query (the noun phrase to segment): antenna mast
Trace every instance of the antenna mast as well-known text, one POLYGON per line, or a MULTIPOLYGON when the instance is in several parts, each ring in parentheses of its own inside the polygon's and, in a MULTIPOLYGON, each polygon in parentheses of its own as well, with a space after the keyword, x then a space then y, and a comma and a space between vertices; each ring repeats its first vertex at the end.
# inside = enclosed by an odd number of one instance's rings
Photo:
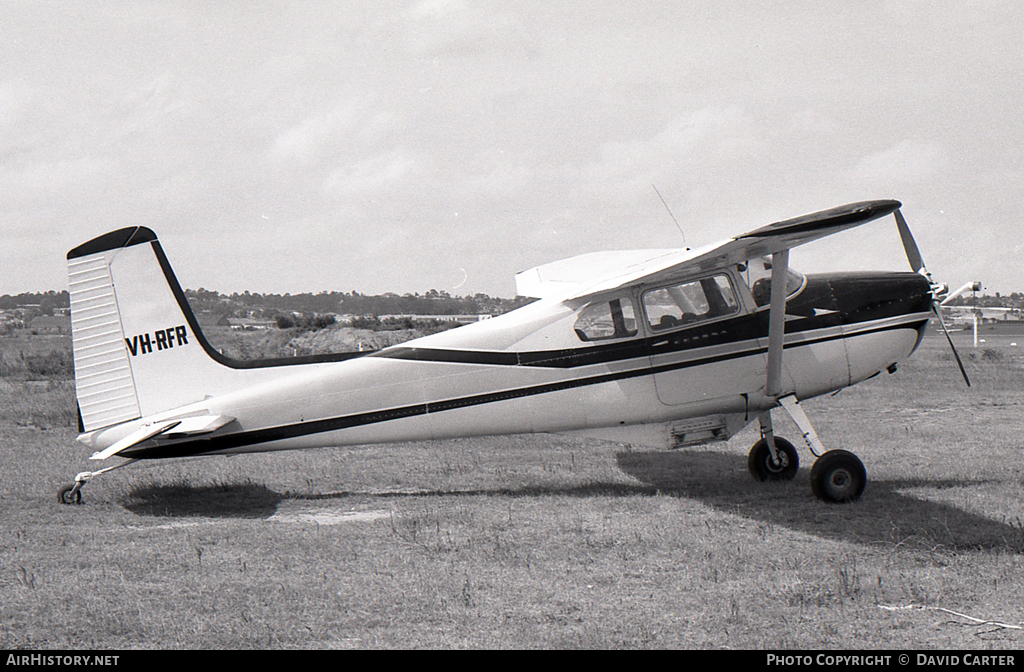
POLYGON ((677 227, 683 239, 684 247, 685 245, 687 250, 691 249, 686 245, 685 234, 681 226, 675 217, 667 203, 656 186, 652 182, 652 187, 665 207, 673 221, 677 227))

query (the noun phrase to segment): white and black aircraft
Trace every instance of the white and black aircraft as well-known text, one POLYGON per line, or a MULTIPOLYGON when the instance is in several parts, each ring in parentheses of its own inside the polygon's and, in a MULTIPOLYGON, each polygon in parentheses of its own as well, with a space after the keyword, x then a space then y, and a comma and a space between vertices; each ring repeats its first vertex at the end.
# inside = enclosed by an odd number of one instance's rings
POLYGON ((856 203, 776 223, 698 250, 641 250, 588 254, 534 268, 516 275, 518 293, 540 299, 504 315, 376 351, 251 361, 227 359, 207 342, 154 232, 144 227, 124 228, 96 238, 68 252, 76 386, 82 443, 95 451, 90 460, 123 460, 99 471, 81 473, 58 494, 62 503, 80 503, 82 485, 97 475, 140 460, 519 433, 566 433, 641 445, 673 448, 726 439, 757 419, 762 435, 749 454, 749 471, 758 480, 790 479, 798 472, 798 453, 791 443, 772 433, 771 410, 781 407, 794 419, 816 460, 810 474, 812 490, 822 501, 843 502, 858 499, 866 484, 865 470, 859 458, 844 450, 825 451, 799 402, 853 385, 894 367, 918 347, 943 289, 932 282, 895 200, 856 203), (800 274, 788 268, 789 249, 894 213, 913 272, 800 274))

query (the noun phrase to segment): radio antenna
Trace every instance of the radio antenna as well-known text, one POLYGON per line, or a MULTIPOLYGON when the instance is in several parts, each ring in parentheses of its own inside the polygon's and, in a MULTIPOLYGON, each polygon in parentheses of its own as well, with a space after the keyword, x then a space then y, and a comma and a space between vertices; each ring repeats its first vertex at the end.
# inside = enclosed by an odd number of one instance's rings
POLYGON ((656 186, 652 182, 652 187, 665 207, 673 221, 682 235, 684 245, 688 252, 690 248, 686 245, 685 234, 681 226, 675 217, 667 203, 656 186))

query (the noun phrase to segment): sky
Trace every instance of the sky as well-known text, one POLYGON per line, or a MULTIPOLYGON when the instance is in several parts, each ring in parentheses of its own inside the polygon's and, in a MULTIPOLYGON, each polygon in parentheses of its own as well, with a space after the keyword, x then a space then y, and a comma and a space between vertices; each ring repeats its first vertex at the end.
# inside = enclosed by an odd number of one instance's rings
MULTIPOLYGON (((699 247, 766 224, 854 201, 897 198, 932 275, 953 287, 978 279, 988 293, 1024 291, 1024 92, 1024 3, 1002 0, 947 3, 872 0, 763 2, 518 0, 115 2, 0 0, 0 294, 66 289, 66 251, 114 228, 144 224, 155 231, 183 287, 224 292, 427 292, 513 297, 516 271, 594 250, 699 247)), ((892 217, 793 250, 791 265, 806 272, 908 269, 892 217)))

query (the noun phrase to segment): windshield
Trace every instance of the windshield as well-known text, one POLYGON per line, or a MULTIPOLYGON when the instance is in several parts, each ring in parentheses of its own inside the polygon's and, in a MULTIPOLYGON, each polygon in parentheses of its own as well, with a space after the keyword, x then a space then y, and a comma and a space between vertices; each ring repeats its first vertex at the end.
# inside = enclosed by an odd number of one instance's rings
MULTIPOLYGON (((771 292, 771 275, 772 263, 770 259, 765 257, 750 260, 745 264, 739 264, 740 274, 749 286, 758 307, 769 305, 771 292)), ((789 268, 786 274, 786 295, 787 299, 798 293, 805 283, 805 276, 789 268)))

